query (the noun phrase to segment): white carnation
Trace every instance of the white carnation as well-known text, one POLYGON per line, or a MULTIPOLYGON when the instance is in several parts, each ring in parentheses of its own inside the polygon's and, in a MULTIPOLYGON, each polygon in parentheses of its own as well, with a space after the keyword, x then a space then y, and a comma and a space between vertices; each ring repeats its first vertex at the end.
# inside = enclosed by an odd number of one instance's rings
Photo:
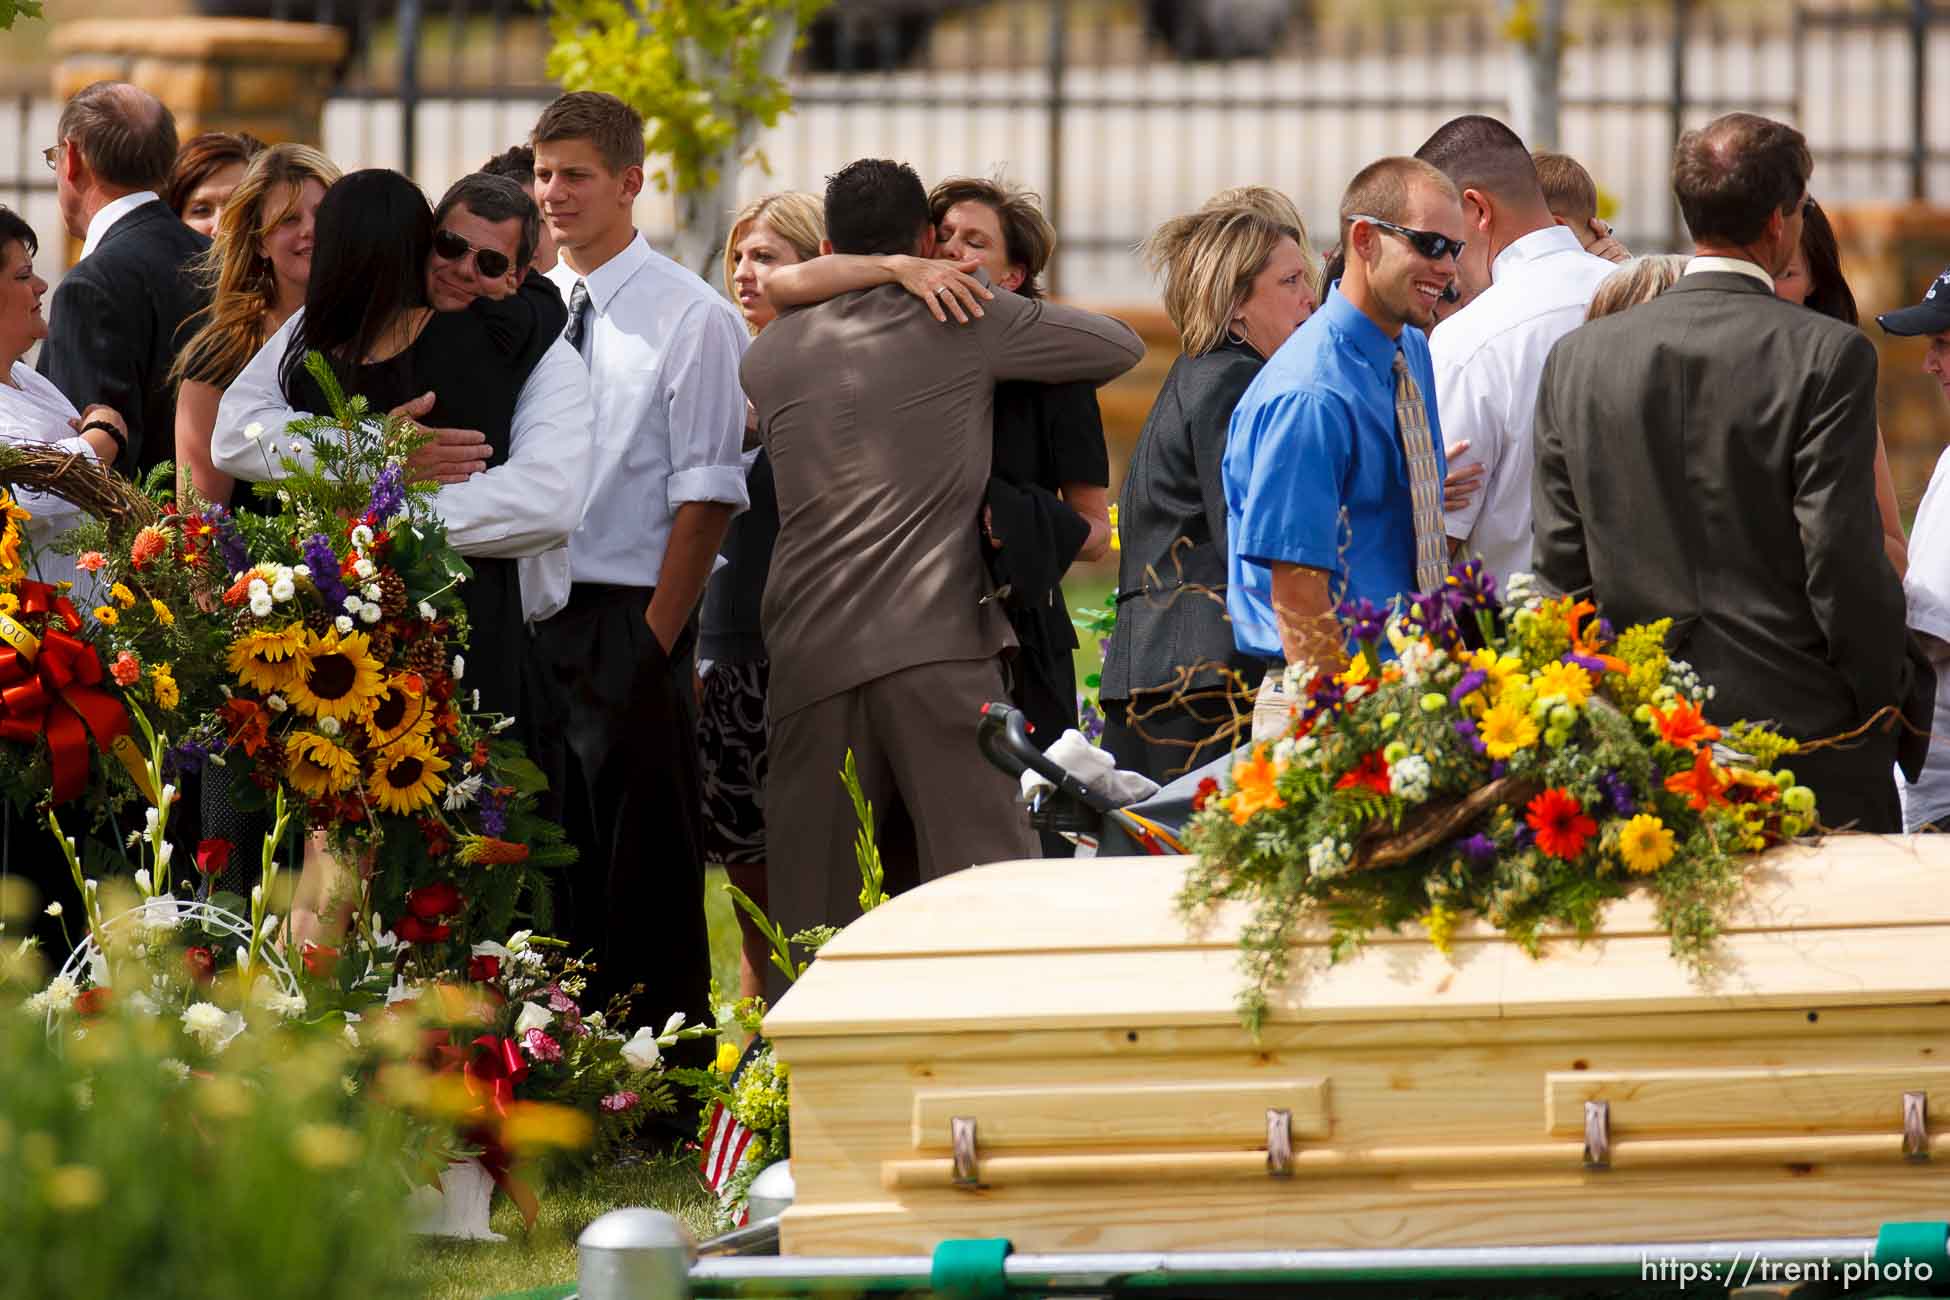
MULTIPOLYGON (((361 580, 368 580, 374 577, 376 573, 376 567, 371 560, 362 556, 354 563, 354 572, 361 580)), ((376 595, 368 598, 377 599, 376 595)))
POLYGON ((252 615, 259 618, 270 617, 274 607, 271 596, 267 592, 262 595, 253 594, 250 598, 249 605, 252 615))
POLYGON ((319 731, 329 737, 337 737, 343 728, 336 717, 325 716, 318 719, 318 725, 319 731))
POLYGON ((341 635, 350 634, 355 628, 354 620, 346 615, 338 615, 333 622, 336 629, 341 635))
MULTIPOLYGON (((383 596, 383 592, 379 585, 374 582, 365 586, 362 590, 362 594, 367 602, 379 602, 383 596)), ((369 563, 363 561, 360 563, 369 563)))
POLYGON ((270 594, 275 601, 282 602, 291 600, 295 595, 295 586, 292 580, 288 578, 281 578, 270 588, 270 594))
POLYGON ((343 608, 348 613, 356 615, 363 602, 358 595, 349 593, 344 599, 343 608))
POLYGON ((368 602, 361 607, 358 617, 361 621, 367 624, 376 623, 383 613, 379 605, 368 602))

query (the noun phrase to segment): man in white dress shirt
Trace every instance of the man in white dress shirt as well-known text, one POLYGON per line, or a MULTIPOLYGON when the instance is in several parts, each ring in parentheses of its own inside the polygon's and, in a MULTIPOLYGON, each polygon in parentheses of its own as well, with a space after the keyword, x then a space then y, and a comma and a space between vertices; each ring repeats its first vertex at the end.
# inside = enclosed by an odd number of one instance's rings
POLYGON ((641 983, 634 1011, 647 1024, 680 1009, 696 1021, 709 1011, 709 964, 699 826, 701 797, 689 690, 694 615, 731 516, 748 504, 741 451, 747 406, 737 376, 748 333, 728 302, 693 273, 652 250, 633 225, 633 205, 643 185, 644 125, 635 111, 613 96, 577 91, 549 104, 532 132, 537 193, 562 259, 549 274, 569 304, 568 338, 589 364, 596 419, 595 483, 586 517, 570 541, 571 592, 566 610, 535 627, 535 661, 557 751, 541 755, 579 861, 558 893, 558 931, 578 949, 595 949, 599 968, 592 1005, 641 983))
POLYGON ((1471 114, 1451 120, 1436 131, 1415 155, 1445 171, 1460 192, 1469 241, 1457 268, 1464 304, 1431 334, 1430 347, 1437 385, 1436 402, 1452 471, 1474 463, 1484 467, 1483 486, 1466 505, 1447 511, 1446 524, 1452 552, 1479 556, 1500 582, 1531 568, 1532 435, 1538 391, 1546 358, 1555 342, 1580 325, 1599 283, 1614 269, 1611 262, 1586 252, 1574 231, 1557 224, 1544 198, 1531 154, 1513 130, 1493 118, 1471 114))

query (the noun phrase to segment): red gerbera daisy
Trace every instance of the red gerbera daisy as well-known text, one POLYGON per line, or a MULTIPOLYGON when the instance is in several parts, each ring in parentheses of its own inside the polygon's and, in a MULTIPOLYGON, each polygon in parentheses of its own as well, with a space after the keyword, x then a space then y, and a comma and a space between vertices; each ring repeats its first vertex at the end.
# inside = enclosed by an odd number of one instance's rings
POLYGON ((1388 763, 1378 750, 1364 756, 1353 770, 1343 775, 1336 783, 1337 789, 1347 789, 1365 786, 1376 794, 1387 795, 1392 790, 1388 763))
POLYGON ((1562 787, 1545 790, 1527 804, 1526 822, 1536 833, 1536 844, 1544 854, 1566 860, 1577 858, 1583 850, 1588 840, 1598 830, 1596 821, 1584 813, 1578 800, 1562 787))

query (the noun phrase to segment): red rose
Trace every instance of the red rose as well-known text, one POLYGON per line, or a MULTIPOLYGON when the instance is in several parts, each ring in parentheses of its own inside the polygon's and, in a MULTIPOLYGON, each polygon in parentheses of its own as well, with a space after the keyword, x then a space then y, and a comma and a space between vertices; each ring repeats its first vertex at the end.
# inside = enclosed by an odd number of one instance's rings
POLYGON ((477 982, 485 982, 497 978, 500 970, 500 960, 498 956, 489 955, 470 957, 467 969, 468 979, 477 982))
POLYGON ((451 933, 451 926, 444 923, 431 924, 410 913, 398 921, 394 927, 396 935, 402 942, 418 944, 439 942, 447 939, 451 933))
POLYGON ((451 882, 441 881, 410 891, 406 900, 408 908, 412 915, 424 921, 432 921, 444 916, 450 915, 459 910, 463 901, 461 894, 451 882))
POLYGON ((207 947, 189 947, 184 954, 184 963, 191 978, 199 983, 208 983, 214 978, 216 970, 216 960, 213 950, 207 947))
POLYGON ((340 958, 340 950, 334 947, 307 941, 302 948, 302 960, 306 970, 313 978, 326 979, 332 975, 340 958))
POLYGON ((89 989, 77 995, 72 1006, 79 1016, 88 1017, 101 1014, 107 1008, 112 996, 112 989, 105 986, 89 989))
POLYGON ((213 876, 223 871, 228 863, 233 847, 229 840, 221 838, 203 839, 199 844, 196 853, 196 861, 198 869, 207 876, 213 876))

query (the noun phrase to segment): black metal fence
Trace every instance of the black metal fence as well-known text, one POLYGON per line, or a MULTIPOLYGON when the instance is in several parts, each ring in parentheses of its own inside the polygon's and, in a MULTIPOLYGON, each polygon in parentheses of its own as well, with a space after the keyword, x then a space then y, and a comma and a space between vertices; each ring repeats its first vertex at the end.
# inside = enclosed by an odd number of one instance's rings
MULTIPOLYGON (((1062 291, 1112 297, 1151 295, 1128 250, 1160 220, 1227 185, 1261 181, 1290 191, 1313 222, 1327 223, 1347 177, 1376 155, 1413 150, 1438 123, 1459 112, 1509 113, 1520 60, 1492 0, 846 0, 838 0, 799 54, 791 77, 796 110, 759 143, 767 166, 747 168, 743 189, 816 188, 836 166, 865 153, 904 156, 929 176, 1002 169, 1041 192, 1063 238, 1055 275, 1062 291)), ((1682 234, 1666 188, 1671 145, 1679 130, 1734 107, 1786 117, 1802 125, 1817 153, 1816 191, 1827 201, 1950 199, 1950 87, 1927 70, 1950 54, 1950 4, 1942 0, 1570 0, 1559 146, 1585 162, 1616 207, 1616 225, 1634 247, 1676 247, 1682 234)), ((545 24, 529 0, 268 0, 204 0, 275 17, 330 22, 347 28, 353 49, 327 113, 324 146, 344 165, 402 166, 434 190, 524 135, 547 97, 545 24)), ((7 173, 8 122, 0 115, 0 194, 43 193, 37 158, 7 173)), ((669 230, 670 206, 649 195, 641 219, 652 237, 669 230)))

